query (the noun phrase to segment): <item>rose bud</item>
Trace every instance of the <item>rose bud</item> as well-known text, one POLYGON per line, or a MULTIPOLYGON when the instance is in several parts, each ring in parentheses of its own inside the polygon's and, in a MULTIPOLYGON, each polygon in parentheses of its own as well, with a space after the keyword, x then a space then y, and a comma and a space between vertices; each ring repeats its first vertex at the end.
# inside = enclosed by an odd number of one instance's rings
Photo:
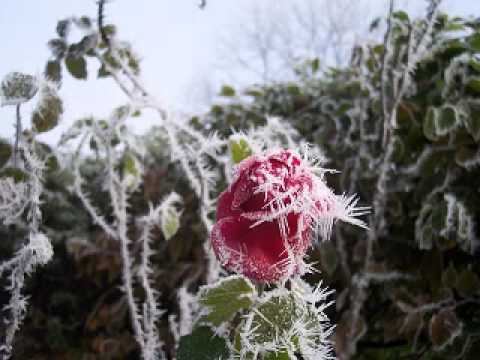
POLYGON ((239 163, 234 171, 233 180, 229 188, 220 195, 217 207, 217 219, 210 236, 210 240, 216 256, 225 268, 259 282, 278 282, 297 274, 302 274, 306 268, 303 259, 307 250, 311 246, 314 229, 325 239, 329 238, 334 221, 340 219, 365 228, 365 223, 354 217, 367 213, 366 207, 356 208, 357 198, 335 195, 327 186, 322 177, 326 170, 312 166, 293 150, 278 150, 250 156, 239 163))

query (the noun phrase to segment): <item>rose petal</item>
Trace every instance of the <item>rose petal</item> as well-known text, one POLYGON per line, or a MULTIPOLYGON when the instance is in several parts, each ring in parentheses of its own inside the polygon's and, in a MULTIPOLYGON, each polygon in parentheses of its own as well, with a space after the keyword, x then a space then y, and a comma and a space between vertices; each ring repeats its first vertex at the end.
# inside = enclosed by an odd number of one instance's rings
POLYGON ((240 211, 239 209, 234 210, 232 207, 233 196, 231 192, 227 190, 222 193, 218 199, 216 217, 217 221, 222 219, 223 218, 231 216, 237 215, 241 212, 240 211))
POLYGON ((241 235, 242 229, 241 224, 233 217, 225 217, 218 221, 217 221, 212 229, 210 236, 211 245, 217 257, 223 266, 227 266, 227 267, 233 263, 238 262, 238 258, 240 257, 239 244, 232 243, 232 239, 236 239, 241 235))
POLYGON ((232 208, 239 209, 245 201, 247 201, 251 197, 254 192, 254 185, 248 177, 248 173, 246 173, 241 176, 236 184, 232 189, 233 197, 232 208))
MULTIPOLYGON (((264 222, 252 228, 253 222, 245 218, 224 217, 215 224, 211 234, 211 241, 213 249, 223 266, 232 271, 241 273, 250 278, 259 281, 274 282, 285 276, 289 276, 298 269, 296 263, 288 269, 288 258, 289 254, 280 233, 278 222, 264 222)), ((297 234, 298 214, 291 214, 286 218, 289 225, 289 243, 296 258, 303 256, 309 245, 309 232, 304 230, 301 234, 297 234)))

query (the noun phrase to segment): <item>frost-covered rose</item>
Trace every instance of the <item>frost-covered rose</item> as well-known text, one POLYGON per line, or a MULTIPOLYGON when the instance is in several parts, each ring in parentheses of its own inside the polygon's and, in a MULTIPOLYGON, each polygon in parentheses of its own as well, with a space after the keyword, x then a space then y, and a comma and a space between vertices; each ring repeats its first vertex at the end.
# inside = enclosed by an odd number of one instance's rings
POLYGON ((318 229, 324 238, 328 238, 335 219, 339 219, 363 226, 362 222, 354 217, 364 213, 365 208, 355 208, 356 201, 354 197, 337 196, 328 188, 323 179, 324 170, 312 166, 293 150, 277 150, 249 157, 238 164, 234 172, 233 181, 227 190, 222 193, 218 201, 217 220, 210 237, 211 243, 216 255, 224 267, 232 271, 243 274, 253 280, 261 282, 277 282, 304 270, 303 258, 312 241, 313 230, 318 229))

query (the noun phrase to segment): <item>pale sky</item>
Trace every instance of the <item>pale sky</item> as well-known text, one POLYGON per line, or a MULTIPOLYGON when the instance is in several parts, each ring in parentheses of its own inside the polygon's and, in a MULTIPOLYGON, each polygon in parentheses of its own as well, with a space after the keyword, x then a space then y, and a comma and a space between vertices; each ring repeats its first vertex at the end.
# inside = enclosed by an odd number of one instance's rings
MULTIPOLYGON (((153 0, 149 1, 111 0, 107 5, 107 21, 117 25, 120 38, 130 41, 141 58, 142 75, 147 88, 170 109, 179 111, 190 110, 187 94, 196 83, 201 83, 201 79, 219 79, 217 68, 219 61, 218 41, 226 34, 235 33, 240 10, 252 4, 256 0, 209 0, 204 11, 197 8, 198 0, 153 0)), ((40 74, 50 55, 46 43, 55 36, 55 27, 58 20, 73 15, 96 15, 96 0, 1 0, 0 15, 1 54, 0 61, 0 79, 13 70, 33 74, 40 74)), ((61 126, 42 136, 47 142, 54 143, 62 132, 76 119, 89 115, 106 116, 113 107, 125 103, 125 97, 109 78, 97 80, 92 76, 86 81, 74 80, 65 73, 60 94, 64 100, 65 111, 61 126)), ((451 14, 480 16, 480 0, 445 0, 443 8, 451 14)), ((0 111, 0 136, 11 139, 13 135, 14 107, 2 107, 0 111)), ((385 0, 367 0, 377 15, 384 12, 385 0)), ((137 131, 143 131, 156 122, 152 119, 142 119, 142 123, 134 125, 137 131)), ((271 2, 273 6, 280 7, 293 0, 262 0, 271 2)), ((23 118, 26 123, 29 119, 29 106, 23 106, 23 118)), ((416 8, 425 2, 418 0, 410 0, 411 7, 416 8)), ((92 61, 88 69, 92 75, 96 74, 97 67, 92 61)))

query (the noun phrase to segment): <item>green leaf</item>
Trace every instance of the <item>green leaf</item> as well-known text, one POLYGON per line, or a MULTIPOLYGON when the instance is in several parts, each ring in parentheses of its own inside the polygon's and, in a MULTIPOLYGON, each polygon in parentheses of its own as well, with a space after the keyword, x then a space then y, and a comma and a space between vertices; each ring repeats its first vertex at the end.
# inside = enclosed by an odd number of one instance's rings
POLYGON ((444 30, 447 32, 454 31, 461 31, 465 30, 465 28, 464 24, 456 22, 449 22, 446 26, 444 30))
POLYGON ((223 85, 225 86, 222 86, 220 93, 221 96, 230 97, 236 96, 235 95, 235 91, 233 87, 227 85, 223 85))
POLYGON ((275 342, 278 334, 281 333, 286 332, 293 327, 294 324, 304 313, 296 306, 294 297, 289 295, 286 296, 277 296, 273 297, 268 301, 260 305, 253 314, 252 329, 255 329, 254 332, 255 343, 259 344, 269 342, 275 342))
POLYGON ((1 139, 0 140, 0 168, 6 165, 12 154, 12 146, 7 142, 1 139))
POLYGON ((404 11, 396 11, 392 14, 393 18, 394 18, 399 20, 403 22, 409 22, 409 18, 408 14, 404 11))
POLYGON ((454 288, 456 284, 458 275, 456 270, 452 263, 450 263, 447 269, 443 271, 442 277, 442 281, 443 285, 449 288, 454 288))
POLYGON ((11 167, 5 167, 7 168, 3 168, 0 172, 0 177, 9 177, 13 178, 16 183, 20 182, 24 182, 27 180, 28 176, 25 172, 17 168, 11 167))
POLYGON ((214 104, 216 105, 212 105, 210 112, 215 116, 221 116, 224 112, 224 108, 223 110, 222 106, 218 105, 214 104))
POLYGON ((63 20, 57 22, 56 31, 58 35, 62 38, 66 38, 68 35, 70 29, 71 23, 72 22, 68 19, 63 20))
POLYGON ((111 24, 107 25, 106 25, 102 28, 102 32, 109 37, 110 37, 114 36, 117 32, 116 26, 111 24))
POLYGON ((261 97, 263 94, 263 93, 260 89, 253 87, 249 88, 246 89, 244 93, 246 95, 251 96, 255 98, 261 97))
POLYGON ((235 313, 243 309, 247 309, 252 305, 252 301, 251 297, 254 292, 254 287, 248 279, 237 276, 232 276, 221 280, 214 285, 202 288, 201 292, 200 303, 208 309, 208 314, 202 317, 200 321, 212 324, 217 326, 231 319, 235 313))
POLYGON ((436 135, 440 136, 444 136, 448 134, 456 125, 457 121, 457 114, 455 109, 451 106, 447 105, 439 110, 439 114, 436 118, 435 131, 436 135))
POLYGON ((85 59, 81 56, 76 56, 70 55, 66 57, 65 62, 67 69, 73 77, 74 77, 78 79, 86 79, 87 77, 87 72, 86 63, 85 59))
POLYGON ((32 122, 37 132, 44 132, 49 130, 55 127, 58 123, 63 112, 63 105, 62 101, 58 95, 55 88, 50 85, 46 84, 41 90, 39 102, 36 107, 32 114, 32 122))
POLYGON ((81 16, 76 22, 76 24, 84 29, 88 30, 88 29, 92 27, 92 21, 89 17, 85 16, 81 16))
MULTIPOLYGON (((110 51, 106 51, 102 56, 104 62, 114 69, 119 69, 120 67, 120 65, 116 59, 112 54, 110 51)), ((105 71, 109 74, 107 70, 105 68, 105 71)))
POLYGON ((287 85, 287 90, 289 94, 289 95, 293 96, 297 96, 301 94, 301 90, 300 89, 297 85, 291 83, 287 85))
POLYGON ((62 39, 52 39, 47 44, 49 48, 52 53, 57 59, 62 59, 65 55, 67 50, 67 46, 66 42, 62 39))
POLYGON ((61 80, 61 66, 59 62, 57 61, 48 61, 45 70, 45 74, 46 78, 52 81, 59 83, 61 80))
POLYGON ((471 79, 467 82, 466 87, 470 90, 477 93, 480 93, 480 78, 475 78, 471 79))
POLYGON ((432 249, 434 233, 432 225, 432 218, 433 206, 429 203, 425 203, 422 207, 416 221, 415 232, 415 237, 420 249, 424 250, 428 250, 432 249))
POLYGON ((313 307, 312 304, 306 302, 302 297, 297 297, 291 293, 289 294, 276 294, 263 300, 258 306, 247 315, 243 329, 239 331, 247 337, 250 345, 254 348, 260 349, 267 343, 281 344, 287 348, 294 349, 299 352, 303 352, 301 345, 304 341, 321 346, 325 341, 321 333, 323 315, 319 314, 313 307), (297 326, 300 321, 305 331, 299 331, 297 326), (291 334, 290 338, 286 335, 291 334))
POLYGON ((132 50, 128 47, 125 47, 121 53, 122 57, 126 59, 126 62, 129 67, 135 75, 139 75, 140 74, 140 70, 139 59, 132 50))
POLYGON ((478 111, 472 109, 469 116, 466 116, 462 119, 465 126, 467 130, 478 143, 480 140, 480 110, 478 111))
POLYGON ((397 162, 401 161, 406 151, 405 149, 405 145, 401 139, 400 137, 393 137, 393 148, 394 150, 392 156, 393 160, 397 162))
POLYGON ((433 107, 429 107, 426 115, 423 122, 423 132, 426 138, 432 141, 436 141, 437 140, 436 131, 436 123, 437 111, 438 110, 433 107))
POLYGON ((124 156, 123 161, 123 168, 124 174, 128 174, 134 176, 138 176, 139 172, 135 158, 132 153, 128 153, 124 156))
POLYGON ((276 353, 272 352, 268 352, 264 357, 264 360, 290 360, 290 357, 289 357, 287 352, 280 352, 276 353))
POLYGON ((477 274, 470 270, 464 269, 460 274, 457 281, 456 288, 460 294, 467 297, 473 295, 480 293, 480 279, 477 274))
POLYGON ((180 227, 180 221, 177 213, 176 213, 172 211, 167 211, 166 214, 162 220, 162 232, 164 237, 168 240, 172 238, 177 232, 180 227))
POLYGON ((371 22, 369 26, 369 31, 371 32, 375 30, 379 27, 381 21, 381 17, 376 17, 371 22))
POLYGON ((318 58, 316 58, 311 61, 311 67, 312 73, 316 73, 319 69, 320 65, 320 62, 318 58))
POLYGON ((229 357, 229 353, 226 340, 223 338, 215 335, 209 327, 197 327, 190 335, 182 336, 179 343, 176 360, 227 360, 229 357))
POLYGON ((475 33, 469 37, 468 40, 468 44, 469 44, 471 49, 476 52, 480 52, 480 33, 475 33))
POLYGON ((84 54, 85 54, 91 50, 95 49, 97 45, 98 41, 98 35, 96 34, 90 34, 92 35, 87 35, 83 37, 81 41, 78 44, 78 49, 79 53, 84 54))
POLYGON ((453 59, 468 51, 468 47, 462 42, 458 39, 453 39, 449 41, 448 40, 445 42, 443 50, 439 53, 439 55, 443 60, 448 61, 453 59))
POLYGON ((112 112, 112 117, 119 120, 123 118, 125 118, 131 114, 131 106, 129 105, 123 105, 116 107, 112 112))
POLYGON ((241 323, 237 325, 234 332, 233 347, 237 352, 240 352, 242 346, 241 342, 241 338, 240 331, 244 324, 242 321, 241 323))
POLYGON ((59 169, 59 164, 56 156, 49 145, 41 142, 36 142, 35 150, 37 154, 41 156, 42 159, 45 159, 46 166, 49 172, 55 171, 59 169))
POLYGON ((470 67, 475 71, 479 73, 480 73, 480 62, 474 59, 471 59, 469 62, 470 67))
POLYGON ((29 101, 38 92, 38 81, 36 77, 30 75, 17 72, 11 72, 4 77, 0 85, 0 102, 2 106, 9 105, 17 105, 29 101))
POLYGON ((179 213, 174 209, 167 209, 162 216, 161 223, 161 228, 163 235, 164 236, 166 240, 168 240, 174 236, 177 232, 180 226, 180 220, 179 213))
POLYGON ((232 139, 229 143, 232 161, 236 164, 240 163, 243 160, 247 158, 252 155, 252 151, 248 143, 245 139, 242 138, 237 141, 232 139))

